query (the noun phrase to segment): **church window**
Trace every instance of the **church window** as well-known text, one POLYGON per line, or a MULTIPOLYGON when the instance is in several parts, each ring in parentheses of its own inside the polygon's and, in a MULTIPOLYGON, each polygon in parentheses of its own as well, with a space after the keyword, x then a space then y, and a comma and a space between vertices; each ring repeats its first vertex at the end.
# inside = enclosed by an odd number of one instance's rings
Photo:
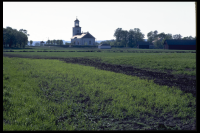
POLYGON ((79 30, 76 31, 79 32, 79 30))
POLYGON ((89 41, 89 44, 91 44, 91 41, 89 41))

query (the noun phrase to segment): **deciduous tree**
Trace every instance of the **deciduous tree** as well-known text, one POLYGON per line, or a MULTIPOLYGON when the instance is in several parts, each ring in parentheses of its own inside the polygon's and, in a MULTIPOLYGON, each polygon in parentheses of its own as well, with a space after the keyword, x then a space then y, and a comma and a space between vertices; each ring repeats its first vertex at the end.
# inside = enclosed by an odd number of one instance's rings
POLYGON ((182 38, 182 40, 194 40, 196 39, 191 36, 187 36, 187 37, 182 38))
POLYGON ((33 41, 31 39, 30 42, 30 46, 32 46, 33 41))
POLYGON ((114 37, 115 37, 117 42, 122 39, 120 38, 121 36, 121 34, 122 28, 117 28, 114 33, 114 37))
POLYGON ((175 34, 174 36, 173 34, 173 39, 180 40, 181 40, 182 36, 179 34, 175 34))
POLYGON ((158 31, 156 29, 155 31, 151 31, 148 33, 147 34, 148 39, 146 40, 151 43, 153 42, 151 41, 154 41, 158 35, 158 31))

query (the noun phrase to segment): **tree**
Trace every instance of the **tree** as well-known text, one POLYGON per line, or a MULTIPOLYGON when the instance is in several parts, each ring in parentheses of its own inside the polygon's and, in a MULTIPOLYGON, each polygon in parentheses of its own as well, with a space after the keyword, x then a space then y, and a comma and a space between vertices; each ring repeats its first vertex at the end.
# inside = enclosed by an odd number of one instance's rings
POLYGON ((136 47, 139 41, 144 41, 144 34, 142 34, 141 30, 138 28, 134 28, 134 34, 135 32, 133 43, 134 47, 136 47))
POLYGON ((172 34, 168 33, 168 35, 167 33, 165 38, 168 39, 172 39, 172 34))
POLYGON ((164 38, 161 38, 157 37, 156 37, 154 42, 153 40, 153 43, 156 49, 157 48, 158 49, 163 48, 163 46, 164 40, 163 42, 164 38))
POLYGON ((6 46, 8 43, 9 47, 13 47, 14 43, 16 40, 16 38, 12 28, 10 27, 6 27, 6 29, 2 32, 4 32, 3 37, 3 39, 6 46))
POLYGON ((120 43, 120 45, 126 47, 126 41, 124 40, 123 39, 120 43))
POLYGON ((156 30, 154 31, 150 31, 147 35, 148 39, 146 40, 151 43, 151 42, 155 40, 158 35, 158 31, 156 30))
POLYGON ((44 46, 45 42, 41 41, 40 44, 40 46, 44 46))
POLYGON ((128 33, 127 40, 128 47, 133 47, 134 45, 135 33, 133 29, 130 29, 128 33))
POLYGON ((8 43, 9 45, 10 41, 11 36, 10 38, 11 31, 8 27, 7 28, 3 28, 3 46, 6 47, 8 43))
POLYGON ((148 34, 147 32, 147 37, 148 37, 147 41, 151 43, 154 39, 153 36, 153 32, 151 30, 148 34))
POLYGON ((124 30, 122 30, 120 35, 122 36, 120 36, 121 40, 121 46, 122 44, 125 48, 126 46, 126 45, 128 41, 127 42, 128 38, 127 39, 128 35, 128 31, 124 30))
POLYGON ((46 42, 47 45, 50 45, 50 41, 49 38, 46 42))
POLYGON ((63 40, 59 40, 59 45, 63 45, 63 40))
POLYGON ((122 28, 117 28, 114 33, 114 37, 115 37, 117 42, 120 40, 122 28))
POLYGON ((158 33, 158 31, 156 29, 153 33, 155 39, 157 37, 158 33))
POLYGON ((28 41, 28 37, 27 37, 28 35, 26 30, 21 29, 18 31, 15 29, 10 28, 12 27, 5 27, 7 28, 3 28, 3 42, 4 48, 8 43, 9 47, 15 47, 19 45, 21 47, 25 47, 26 44, 27 46, 28 41))
POLYGON ((13 46, 16 47, 17 47, 18 41, 17 43, 18 38, 17 37, 18 33, 17 29, 13 29, 13 31, 12 31, 14 36, 13 41, 13 46))
POLYGON ((60 41, 61 40, 56 40, 56 45, 59 45, 60 41))
POLYGON ((33 41, 31 39, 30 42, 30 46, 32 46, 33 41))
POLYGON ((111 46, 115 46, 115 42, 111 42, 110 44, 111 46))
POLYGON ((19 30, 21 38, 20 43, 20 47, 23 47, 24 48, 28 41, 28 38, 29 34, 27 34, 27 30, 23 29, 21 29, 19 30), (24 37, 24 35, 25 35, 25 36, 24 37))
POLYGON ((179 34, 175 34, 174 36, 173 34, 173 39, 181 40, 182 36, 179 34))
POLYGON ((84 45, 87 45, 87 42, 85 42, 84 45))
POLYGON ((50 44, 53 45, 53 40, 50 40, 50 44))
POLYGON ((60 40, 60 45, 64 45, 63 40, 60 40))
POLYGON ((182 38, 182 40, 194 40, 196 39, 191 36, 187 36, 187 37, 182 38))
POLYGON ((166 36, 167 35, 163 32, 159 34, 156 35, 160 38, 163 38, 163 40, 166 36))
POLYGON ((53 42, 54 46, 56 44, 56 40, 54 38, 53 42))
POLYGON ((157 48, 163 48, 164 41, 167 39, 169 40, 172 39, 172 34, 168 33, 169 34, 161 33, 160 34, 159 33, 157 37, 156 37, 154 42, 153 43, 156 49, 157 48), (156 42, 156 40, 157 40, 157 41, 156 42))
POLYGON ((114 35, 116 38, 115 45, 118 45, 126 47, 135 47, 139 41, 144 41, 144 34, 142 34, 141 30, 138 28, 130 29, 129 31, 123 30, 121 29, 123 28, 118 28, 117 30, 116 28, 114 35))

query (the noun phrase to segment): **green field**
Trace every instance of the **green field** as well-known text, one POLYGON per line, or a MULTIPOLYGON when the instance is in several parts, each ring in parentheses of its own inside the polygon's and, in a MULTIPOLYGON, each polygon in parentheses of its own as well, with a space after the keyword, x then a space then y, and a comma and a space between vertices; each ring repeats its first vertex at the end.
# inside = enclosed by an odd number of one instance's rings
MULTIPOLYGON (((162 86, 157 85, 151 80, 145 80, 137 77, 96 69, 93 67, 67 63, 58 60, 38 59, 14 58, 3 57, 3 130, 90 130, 138 130, 153 129, 162 130, 158 123, 163 122, 166 129, 171 130, 187 129, 193 125, 196 118, 196 98, 188 93, 184 93, 174 87, 162 86)), ((128 53, 121 55, 108 53, 105 55, 98 53, 41 53, 36 52, 36 55, 43 56, 57 56, 62 57, 83 56, 96 57, 101 57, 104 61, 113 63, 126 64, 136 63, 136 65, 143 64, 147 61, 153 59, 161 63, 165 63, 163 59, 172 59, 176 57, 176 60, 169 60, 174 64, 180 64, 184 61, 181 56, 175 53, 171 55, 164 54, 159 56, 152 53, 151 56, 149 54, 139 55, 132 53, 128 53), (145 59, 143 63, 140 60, 145 59)), ((188 65, 192 68, 194 65, 190 66, 193 63, 195 63, 195 56, 189 53, 186 55, 181 55, 186 58, 185 62, 190 61, 188 65)), ((35 53, 19 53, 30 55, 35 53)), ((148 62, 146 66, 151 65, 148 62)), ((171 66, 166 63, 167 67, 171 66)))
MULTIPOLYGON (((74 48, 76 52, 17 52, 5 52, 5 53, 21 55, 35 57, 33 56, 42 57, 58 57, 62 58, 77 57, 96 58, 100 58, 103 62, 113 64, 128 65, 133 66, 137 68, 141 68, 145 69, 156 70, 166 72, 171 72, 174 74, 196 75, 196 53, 190 53, 191 51, 186 51, 180 50, 177 52, 187 52, 185 53, 175 53, 178 51, 164 50, 143 50, 139 49, 135 50, 130 49, 121 49, 123 48, 116 50, 113 49, 109 50, 99 50, 103 52, 97 52, 97 49, 93 50, 96 52, 77 52, 78 51, 86 51, 90 49, 76 49, 74 48), (132 51, 133 52, 128 52, 128 51, 132 51), (124 52, 119 52, 122 51, 124 52)), ((69 50, 69 48, 65 48, 64 50, 69 50)), ((58 49, 54 50, 58 51, 58 49)))
MULTIPOLYGON (((98 59, 102 63, 126 66, 132 66, 143 70, 154 71, 158 71, 180 76, 181 75, 186 75, 194 78, 196 75, 196 54, 194 50, 174 50, 152 49, 138 49, 116 48, 101 50, 94 48, 72 48, 50 47, 32 47, 32 49, 3 49, 3 72, 3 130, 82 130, 191 130, 196 124, 196 98, 190 93, 186 93, 176 87, 171 87, 164 85, 158 85, 152 80, 142 79, 139 77, 98 69, 95 67, 77 64, 67 63, 61 59, 68 58, 72 58, 77 57, 81 59, 98 59), (6 57, 6 56, 17 56, 13 58, 6 57)), ((188 89, 194 89, 192 86, 188 89)))

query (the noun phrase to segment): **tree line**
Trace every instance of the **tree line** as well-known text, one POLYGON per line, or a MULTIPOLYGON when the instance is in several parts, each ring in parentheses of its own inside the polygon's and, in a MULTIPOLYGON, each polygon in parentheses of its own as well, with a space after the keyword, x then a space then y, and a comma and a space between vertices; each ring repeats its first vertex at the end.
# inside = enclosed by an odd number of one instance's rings
POLYGON ((190 36, 184 37, 183 36, 183 39, 181 34, 177 34, 173 35, 169 33, 165 34, 167 33, 161 32, 163 33, 158 33, 158 31, 156 30, 154 31, 150 31, 147 35, 148 38, 147 41, 154 44, 155 48, 163 48, 164 41, 167 39, 182 40, 194 40, 197 38, 195 37, 190 36))
MULTIPOLYGON (((53 39, 55 40, 47 40, 46 43, 42 41, 40 43, 38 42, 35 43, 35 46, 40 46, 53 45, 64 45, 63 40, 57 40, 53 39)), ((30 45, 31 47, 33 42, 31 39, 30 41, 30 45)))
POLYGON ((28 43, 28 38, 29 34, 27 34, 27 30, 23 29, 20 29, 19 31, 15 29, 13 29, 10 27, 5 27, 7 28, 3 28, 3 47, 11 47, 20 48, 24 48, 28 43))
MULTIPOLYGON (((102 41, 101 44, 104 43, 110 44, 111 46, 115 46, 132 47, 137 47, 138 42, 141 41, 145 41, 144 39, 144 35, 139 28, 130 29, 129 31, 125 30, 122 30, 122 28, 117 28, 114 33, 115 40, 112 40, 102 41)), ((183 37, 179 34, 171 35, 173 34, 167 33, 163 33, 165 32, 160 33, 159 34, 157 30, 153 31, 149 31, 151 32, 147 33, 147 42, 153 43, 156 49, 157 48, 163 48, 163 44, 166 39, 187 40, 193 40, 197 38, 195 37, 189 36, 181 38, 183 37)))
MULTIPOLYGON (((138 42, 142 41, 146 41, 144 39, 144 35, 139 28, 130 29, 129 31, 125 30, 122 30, 122 28, 117 28, 114 33, 115 40, 112 40, 102 41, 101 44, 104 43, 110 44, 112 46, 131 47, 137 47, 138 42)), ((29 34, 27 34, 27 30, 23 29, 21 29, 18 31, 15 29, 10 28, 12 27, 5 27, 7 28, 3 28, 3 47, 7 47, 7 46, 11 47, 15 47, 24 48, 27 44, 28 46, 28 38, 29 34)), ((147 33, 147 38, 148 36, 147 42, 153 43, 156 49, 157 48, 163 48, 163 44, 166 39, 170 39, 187 40, 193 40, 197 38, 195 37, 190 36, 184 37, 182 39, 182 35, 178 34, 173 35, 169 33, 163 33, 165 32, 160 33, 159 34, 157 30, 153 31, 149 31, 151 32, 147 33)), ((64 45, 63 40, 49 40, 49 39, 46 41, 46 45, 45 43, 35 43, 35 46, 56 45, 64 45)), ((31 39, 30 41, 30 45, 31 47, 33 42, 31 39)), ((65 45, 71 45, 71 43, 67 43, 66 41, 65 45)), ((100 43, 95 42, 95 45, 97 45, 100 43)))
POLYGON ((63 40, 57 40, 53 39, 55 40, 47 40, 46 45, 64 45, 63 40))

